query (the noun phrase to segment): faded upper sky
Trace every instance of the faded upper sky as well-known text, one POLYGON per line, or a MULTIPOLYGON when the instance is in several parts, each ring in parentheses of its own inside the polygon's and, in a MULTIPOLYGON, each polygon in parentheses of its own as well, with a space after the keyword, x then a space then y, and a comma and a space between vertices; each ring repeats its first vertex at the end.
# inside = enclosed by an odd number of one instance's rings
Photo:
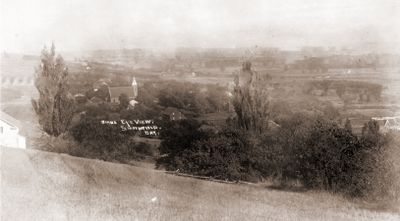
POLYGON ((1 49, 10 52, 39 53, 44 44, 49 44, 54 41, 58 49, 64 51, 72 51, 98 49, 131 48, 162 48, 169 49, 182 46, 189 47, 219 47, 270 46, 293 49, 303 46, 347 46, 365 43, 400 42, 400 0, 292 0, 288 1, 270 0, 245 0, 241 1, 231 0, 157 0, 41 0, 1 0, 1 49))

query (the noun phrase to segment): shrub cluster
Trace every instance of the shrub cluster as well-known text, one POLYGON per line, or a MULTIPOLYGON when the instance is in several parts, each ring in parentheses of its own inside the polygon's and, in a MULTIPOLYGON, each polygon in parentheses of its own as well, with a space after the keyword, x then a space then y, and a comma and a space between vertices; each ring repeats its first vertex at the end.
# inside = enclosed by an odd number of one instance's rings
POLYGON ((83 106, 84 111, 80 113, 79 120, 70 128, 69 133, 74 141, 78 144, 75 148, 71 149, 71 154, 76 156, 101 159, 109 161, 128 162, 131 160, 140 158, 144 156, 150 156, 154 155, 154 151, 149 144, 137 142, 133 139, 134 131, 121 132, 121 128, 117 125, 102 125, 100 120, 119 120, 121 116, 128 116, 136 113, 122 112, 124 113, 113 112, 112 107, 107 104, 96 104, 96 105, 83 106))
POLYGON ((364 127, 366 132, 360 137, 354 135, 348 125, 342 129, 337 123, 325 119, 321 117, 313 118, 294 116, 281 122, 281 129, 272 136, 265 136, 261 144, 262 148, 266 153, 262 161, 269 162, 264 171, 264 176, 271 177, 278 177, 283 182, 294 179, 302 182, 306 188, 316 188, 339 192, 354 196, 361 196, 372 193, 378 185, 373 184, 371 180, 380 180, 382 175, 382 171, 389 171, 389 168, 384 163, 383 155, 388 142, 388 138, 380 134, 378 125, 375 121, 371 121, 364 127))
POLYGON ((386 183, 390 177, 390 164, 385 160, 389 138, 379 133, 379 127, 376 121, 371 121, 364 126, 364 132, 362 136, 358 137, 352 133, 348 123, 343 127, 334 122, 322 117, 313 117, 302 115, 294 115, 281 121, 279 130, 269 132, 261 136, 256 136, 245 131, 231 127, 220 130, 216 133, 204 131, 199 123, 185 120, 173 123, 162 132, 161 152, 164 156, 158 160, 158 166, 164 166, 170 170, 177 170, 191 174, 208 176, 220 179, 253 181, 263 179, 272 179, 279 180, 282 185, 294 180, 299 181, 307 188, 322 189, 341 193, 351 196, 383 195, 390 191, 386 183))

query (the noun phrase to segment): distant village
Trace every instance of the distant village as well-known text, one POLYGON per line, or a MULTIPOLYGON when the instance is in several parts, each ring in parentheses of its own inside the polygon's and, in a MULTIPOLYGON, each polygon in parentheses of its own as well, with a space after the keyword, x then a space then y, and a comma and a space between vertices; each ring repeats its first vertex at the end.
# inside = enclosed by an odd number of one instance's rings
MULTIPOLYGON (((334 96, 338 89, 335 84, 329 83, 330 77, 338 73, 346 76, 361 70, 375 70, 385 68, 395 68, 400 62, 400 56, 388 52, 378 51, 382 48, 372 44, 366 47, 355 49, 344 48, 305 47, 300 50, 294 51, 282 50, 278 48, 268 47, 230 48, 178 48, 172 53, 156 53, 150 50, 140 49, 106 50, 93 51, 82 57, 76 57, 72 54, 65 55, 71 74, 72 91, 77 103, 100 103, 105 102, 115 107, 121 106, 121 99, 127 102, 126 110, 134 110, 136 106, 140 104, 140 91, 149 85, 159 81, 182 80, 194 83, 211 84, 216 83, 225 88, 217 112, 195 116, 199 119, 218 124, 224 123, 226 118, 232 115, 233 109, 230 99, 233 88, 233 77, 239 71, 244 60, 250 60, 254 69, 261 73, 273 74, 275 79, 267 87, 271 89, 273 93, 280 93, 281 88, 276 76, 305 76, 319 82, 312 84, 305 82, 303 88, 309 88, 306 93, 316 96, 334 96), (83 74, 91 78, 84 81, 79 76, 83 74), (322 83, 327 84, 331 88, 326 89, 322 83), (84 82, 86 85, 73 86, 84 82)), ((3 143, 8 146, 10 142, 15 146, 25 147, 25 141, 18 133, 19 125, 18 120, 5 113, 2 116, 2 124, 1 131, 7 138, 3 143)), ((12 69, 9 74, 2 74, 0 78, 2 90, 14 87, 33 87, 35 83, 33 74, 19 74, 12 69)), ((355 87, 344 90, 343 102, 347 102, 351 94, 357 94, 353 100, 366 103, 373 101, 378 103, 380 94, 372 94, 371 86, 365 87, 355 87)), ((161 106, 157 118, 167 119, 174 121, 195 117, 193 112, 186 109, 172 106, 161 106)), ((373 116, 385 130, 399 130, 399 117, 383 115, 373 116)), ((10 54, 2 52, 3 62, 15 62, 19 59, 31 63, 38 64, 39 56, 10 54)), ((271 120, 271 125, 280 126, 271 120)), ((158 98, 154 98, 156 104, 158 98)), ((200 90, 208 90, 204 88, 200 90)))

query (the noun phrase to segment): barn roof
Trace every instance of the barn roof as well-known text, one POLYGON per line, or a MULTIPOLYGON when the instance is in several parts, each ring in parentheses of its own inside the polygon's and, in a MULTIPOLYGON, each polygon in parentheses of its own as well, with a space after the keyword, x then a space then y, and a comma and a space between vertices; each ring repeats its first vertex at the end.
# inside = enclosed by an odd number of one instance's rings
POLYGON ((122 94, 126 94, 129 98, 134 97, 134 91, 132 87, 130 86, 126 86, 124 87, 110 87, 109 89, 110 93, 110 97, 113 98, 120 98, 118 97, 122 94))

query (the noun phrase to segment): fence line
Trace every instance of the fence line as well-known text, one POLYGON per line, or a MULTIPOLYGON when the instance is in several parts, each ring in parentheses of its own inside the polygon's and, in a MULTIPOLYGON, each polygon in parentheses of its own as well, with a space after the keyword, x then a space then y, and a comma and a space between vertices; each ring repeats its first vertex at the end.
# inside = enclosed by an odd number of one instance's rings
POLYGON ((232 181, 216 179, 212 177, 195 175, 188 174, 184 173, 180 173, 179 171, 165 171, 165 173, 178 176, 187 177, 198 179, 215 182, 229 184, 239 184, 252 185, 256 185, 256 183, 249 182, 243 181, 237 180, 239 181, 232 181))

